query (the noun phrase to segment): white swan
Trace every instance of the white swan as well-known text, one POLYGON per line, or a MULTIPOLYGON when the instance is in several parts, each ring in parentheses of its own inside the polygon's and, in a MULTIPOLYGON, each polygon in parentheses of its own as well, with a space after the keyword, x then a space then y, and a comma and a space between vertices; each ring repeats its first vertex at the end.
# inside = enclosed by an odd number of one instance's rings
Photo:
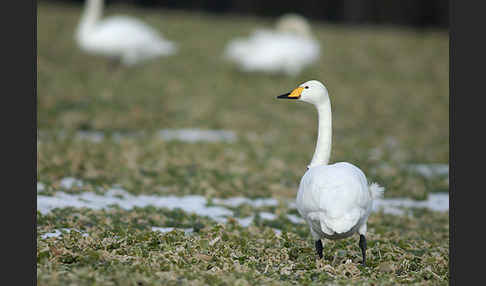
POLYGON ((362 251, 363 260, 362 264, 365 265, 366 259, 366 242, 367 220, 372 208, 372 201, 383 195, 385 189, 374 183, 369 185, 364 174, 358 167, 346 162, 341 162, 333 164, 328 164, 331 151, 332 124, 331 119, 331 105, 327 89, 320 81, 312 80, 304 83, 289 93, 278 96, 277 98, 293 99, 310 103, 316 106, 318 113, 318 137, 314 155, 308 168, 301 180, 296 200, 297 209, 308 225, 315 244, 317 254, 322 258, 322 243, 321 238, 338 239, 349 237, 357 231, 360 235, 359 245, 362 251))
POLYGON ((77 30, 76 39, 80 49, 88 53, 106 56, 120 61, 121 64, 128 66, 133 65, 145 60, 152 59, 159 56, 175 54, 176 50, 175 44, 165 39, 159 35, 157 31, 139 20, 130 17, 122 16, 114 16, 101 20, 104 4, 103 0, 87 0, 77 30))
POLYGON ((255 31, 247 38, 237 38, 230 42, 226 47, 224 57, 228 60, 235 63, 242 71, 249 72, 257 71, 271 73, 283 73, 292 76, 299 74, 305 67, 312 64, 319 58, 320 50, 319 44, 312 36, 310 26, 304 17, 292 14, 283 16, 277 23, 275 30, 260 29, 255 31))

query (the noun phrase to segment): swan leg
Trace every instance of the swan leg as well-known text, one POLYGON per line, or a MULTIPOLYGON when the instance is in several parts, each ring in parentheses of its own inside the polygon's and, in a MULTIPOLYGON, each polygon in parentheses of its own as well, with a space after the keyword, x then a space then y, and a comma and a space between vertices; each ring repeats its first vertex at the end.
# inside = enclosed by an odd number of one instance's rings
POLYGON ((319 239, 315 241, 315 243, 316 251, 319 257, 319 259, 322 259, 323 257, 323 247, 321 239, 319 239))
POLYGON ((360 238, 359 245, 361 249, 362 253, 363 261, 362 260, 362 265, 365 266, 366 264, 366 247, 367 249, 366 241, 366 237, 362 234, 360 234, 360 238))

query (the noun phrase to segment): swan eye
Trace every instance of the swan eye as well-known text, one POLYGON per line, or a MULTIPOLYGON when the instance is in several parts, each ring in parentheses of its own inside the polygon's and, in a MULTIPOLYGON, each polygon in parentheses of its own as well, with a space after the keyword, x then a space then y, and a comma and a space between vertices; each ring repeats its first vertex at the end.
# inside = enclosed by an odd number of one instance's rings
POLYGON ((305 89, 308 89, 310 87, 306 86, 305 85, 305 89))

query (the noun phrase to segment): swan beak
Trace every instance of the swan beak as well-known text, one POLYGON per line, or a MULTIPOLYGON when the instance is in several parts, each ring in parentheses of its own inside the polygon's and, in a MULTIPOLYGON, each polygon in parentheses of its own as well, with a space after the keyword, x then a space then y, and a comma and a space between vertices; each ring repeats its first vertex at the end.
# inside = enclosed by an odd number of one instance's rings
POLYGON ((304 89, 304 87, 299 87, 295 89, 292 92, 280 95, 281 96, 277 96, 277 98, 284 99, 299 99, 301 96, 301 94, 304 89))

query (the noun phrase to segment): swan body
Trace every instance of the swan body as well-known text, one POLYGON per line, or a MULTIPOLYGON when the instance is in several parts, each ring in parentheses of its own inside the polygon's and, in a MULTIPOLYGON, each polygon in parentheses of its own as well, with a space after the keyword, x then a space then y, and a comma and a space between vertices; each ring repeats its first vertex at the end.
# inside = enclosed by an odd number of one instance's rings
POLYGON ((86 5, 82 14, 76 35, 76 39, 79 46, 83 51, 93 54, 100 55, 120 60, 121 63, 128 66, 161 56, 174 54, 176 51, 176 45, 160 36, 156 30, 144 23, 134 18, 123 16, 113 16, 105 19, 101 19, 103 7, 103 0, 87 0, 86 5))
POLYGON ((309 25, 305 19, 296 15, 286 15, 277 22, 276 29, 272 30, 268 29, 259 29, 255 31, 247 38, 239 38, 235 39, 228 44, 225 51, 225 58, 230 61, 234 62, 242 71, 249 72, 253 72, 282 73, 293 76, 297 75, 307 66, 312 64, 319 58, 320 50, 319 44, 311 35, 309 25))
POLYGON ((331 150, 331 106, 327 90, 323 84, 318 81, 312 80, 302 84, 291 92, 277 97, 307 102, 316 106, 319 120, 318 137, 316 148, 313 158, 299 185, 296 201, 298 211, 307 223, 313 238, 316 242, 316 247, 318 254, 322 259, 322 238, 331 239, 340 239, 348 237, 356 233, 360 234, 360 246, 362 250, 364 264, 365 260, 367 220, 372 209, 373 201, 383 195, 384 189, 375 183, 369 184, 365 175, 359 168, 352 164, 345 162, 341 162, 333 164, 328 164, 331 150))

